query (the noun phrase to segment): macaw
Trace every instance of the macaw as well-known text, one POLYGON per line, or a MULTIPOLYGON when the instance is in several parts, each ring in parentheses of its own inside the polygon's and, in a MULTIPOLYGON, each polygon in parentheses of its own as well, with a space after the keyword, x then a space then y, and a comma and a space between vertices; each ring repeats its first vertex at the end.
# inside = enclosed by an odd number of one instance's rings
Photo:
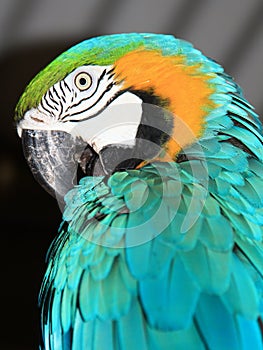
POLYGON ((48 350, 132 350, 200 349, 220 350, 263 349, 263 241, 263 146, 262 125, 254 109, 244 97, 241 89, 218 63, 204 55, 189 43, 170 35, 143 33, 128 33, 102 36, 83 41, 60 55, 31 81, 20 98, 15 111, 15 120, 26 158, 34 176, 47 191, 56 197, 63 211, 63 221, 48 254, 48 263, 39 298, 41 310, 42 348, 48 350))

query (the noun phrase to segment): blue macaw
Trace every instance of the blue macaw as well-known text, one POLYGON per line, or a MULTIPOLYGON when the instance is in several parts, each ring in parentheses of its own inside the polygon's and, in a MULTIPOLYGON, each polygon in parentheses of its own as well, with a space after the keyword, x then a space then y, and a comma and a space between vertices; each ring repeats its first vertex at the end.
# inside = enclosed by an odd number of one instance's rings
POLYGON ((28 86, 18 102, 15 115, 18 133, 22 139, 25 156, 35 177, 47 191, 55 196, 63 209, 63 221, 48 254, 48 264, 40 294, 41 322, 43 341, 42 348, 48 350, 167 350, 206 350, 262 350, 263 312, 263 247, 262 243, 263 205, 263 146, 262 125, 253 108, 244 97, 240 88, 218 63, 205 56, 189 43, 169 35, 128 33, 103 36, 86 40, 64 52, 35 77, 28 86))

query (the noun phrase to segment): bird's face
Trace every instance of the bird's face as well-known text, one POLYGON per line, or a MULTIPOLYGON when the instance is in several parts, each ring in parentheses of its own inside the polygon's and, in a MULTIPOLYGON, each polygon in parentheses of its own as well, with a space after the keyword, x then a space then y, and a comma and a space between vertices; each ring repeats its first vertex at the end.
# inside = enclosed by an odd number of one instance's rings
MULTIPOLYGON (((109 174, 119 166, 122 161, 127 161, 132 155, 136 141, 136 136, 142 115, 142 101, 137 95, 122 89, 122 83, 114 80, 113 66, 103 66, 85 65, 77 68, 60 81, 51 86, 43 96, 38 106, 30 109, 25 113, 23 118, 17 125, 18 134, 22 137, 25 154, 31 168, 36 177, 49 192, 57 192, 64 194, 72 185, 72 179, 79 163, 84 173, 100 175, 109 174), (61 183, 60 174, 68 180, 61 183), (103 155, 107 152, 107 161, 103 155)), ((133 161, 131 167, 136 166, 133 161)))
MULTIPOLYGON (((20 99, 16 110, 17 130, 22 140, 26 158, 35 177, 51 194, 63 197, 72 186, 77 172, 77 164, 88 175, 108 175, 117 170, 140 167, 144 164, 155 160, 164 161, 175 160, 176 156, 185 146, 190 144, 203 133, 205 116, 214 106, 210 98, 214 90, 209 81, 213 78, 213 74, 205 74, 200 71, 200 64, 187 64, 186 57, 182 52, 182 47, 177 48, 179 41, 169 36, 166 44, 174 45, 175 55, 165 55, 161 50, 165 36, 129 34, 124 36, 110 36, 102 38, 98 43, 101 49, 90 57, 89 45, 79 54, 80 45, 63 54, 34 79, 20 99), (136 46, 136 40, 138 47, 132 49, 132 44, 136 46), (109 55, 108 59, 98 59, 109 55), (161 47, 156 49, 158 42, 161 47)), ((90 49, 94 51, 94 38, 90 49)))
POLYGON ((35 130, 57 130, 67 132, 75 136, 79 136, 97 152, 109 144, 121 144, 129 146, 129 142, 134 142, 135 136, 140 122, 141 112, 141 99, 135 95, 127 91, 123 91, 122 84, 115 81, 112 66, 89 66, 80 66, 63 79, 52 86, 47 91, 43 96, 38 106, 27 111, 17 127, 20 137, 24 129, 35 130), (113 113, 109 113, 109 110, 116 106, 113 113))

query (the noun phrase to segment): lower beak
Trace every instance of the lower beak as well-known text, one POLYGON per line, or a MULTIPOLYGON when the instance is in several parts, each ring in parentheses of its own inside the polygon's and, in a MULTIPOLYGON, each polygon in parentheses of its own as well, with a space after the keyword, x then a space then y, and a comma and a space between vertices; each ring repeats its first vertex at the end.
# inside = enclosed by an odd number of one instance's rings
POLYGON ((46 191, 59 200, 62 201, 65 195, 73 186, 77 184, 77 172, 80 158, 87 144, 71 136, 70 134, 63 131, 43 130, 29 130, 25 129, 22 133, 22 143, 25 157, 36 180, 43 186, 46 191))

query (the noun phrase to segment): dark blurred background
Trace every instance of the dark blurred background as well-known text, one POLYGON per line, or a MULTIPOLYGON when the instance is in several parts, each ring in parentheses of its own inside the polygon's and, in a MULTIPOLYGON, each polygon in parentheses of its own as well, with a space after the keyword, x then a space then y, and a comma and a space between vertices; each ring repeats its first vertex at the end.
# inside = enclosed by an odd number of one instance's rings
POLYGON ((47 194, 34 180, 23 158, 20 141, 12 120, 16 102, 26 85, 36 73, 55 57, 70 46, 84 39, 97 35, 132 31, 170 33, 190 41, 207 55, 221 63, 243 88, 246 96, 260 114, 263 110, 262 88, 263 68, 263 4, 261 0, 113 0, 0 0, 0 86, 1 92, 0 143, 1 243, 1 304, 2 334, 0 338, 0 349, 12 350, 37 349, 39 336, 37 298, 41 282, 45 269, 45 257, 48 247, 56 233, 61 217, 56 201, 47 194))

